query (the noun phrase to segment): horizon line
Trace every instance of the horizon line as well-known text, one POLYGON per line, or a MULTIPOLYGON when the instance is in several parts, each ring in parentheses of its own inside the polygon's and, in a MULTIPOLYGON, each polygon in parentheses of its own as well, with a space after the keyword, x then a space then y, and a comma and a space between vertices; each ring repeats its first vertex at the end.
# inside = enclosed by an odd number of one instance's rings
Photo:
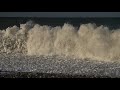
POLYGON ((0 17, 34 17, 49 18, 58 18, 56 17, 60 18, 64 17, 68 18, 66 17, 71 18, 78 18, 76 17, 80 18, 78 17, 82 18, 86 18, 89 17, 87 18, 91 17, 89 18, 100 17, 120 17, 120 12, 0 12, 0 17))

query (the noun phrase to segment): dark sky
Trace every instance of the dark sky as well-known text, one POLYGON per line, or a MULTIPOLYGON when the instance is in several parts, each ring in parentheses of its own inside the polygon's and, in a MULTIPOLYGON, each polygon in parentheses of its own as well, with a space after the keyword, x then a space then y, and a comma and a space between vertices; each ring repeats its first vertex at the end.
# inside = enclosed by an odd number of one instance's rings
POLYGON ((120 17, 120 12, 0 12, 0 17, 120 17))

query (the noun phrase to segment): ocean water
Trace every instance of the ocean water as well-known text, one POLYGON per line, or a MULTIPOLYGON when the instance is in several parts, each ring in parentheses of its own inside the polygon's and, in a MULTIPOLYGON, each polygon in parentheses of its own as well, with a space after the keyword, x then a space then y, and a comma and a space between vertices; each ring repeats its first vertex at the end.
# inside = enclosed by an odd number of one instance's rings
POLYGON ((3 71, 9 71, 32 72, 55 73, 79 74, 86 75, 95 75, 102 76, 119 77, 120 75, 120 71, 119 67, 120 63, 120 27, 119 22, 120 24, 120 18, 26 18, 28 17, 20 18, 21 17, 17 18, 18 17, 12 18, 2 18, 1 16, 0 21, 0 70, 3 71))
POLYGON ((82 24, 93 23, 97 24, 98 26, 102 25, 107 26, 112 29, 114 28, 115 29, 120 28, 119 22, 120 24, 120 18, 45 18, 29 17, 0 17, 0 29, 4 29, 11 26, 15 25, 20 26, 20 24, 23 24, 30 20, 34 21, 34 22, 39 24, 42 25, 57 26, 61 26, 65 24, 63 23, 68 23, 73 25, 74 26, 78 27, 82 24))

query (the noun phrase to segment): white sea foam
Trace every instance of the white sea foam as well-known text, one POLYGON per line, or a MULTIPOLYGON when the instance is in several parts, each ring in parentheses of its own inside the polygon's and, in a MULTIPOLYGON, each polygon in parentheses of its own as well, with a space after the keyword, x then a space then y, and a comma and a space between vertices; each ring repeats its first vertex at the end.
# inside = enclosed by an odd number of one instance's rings
POLYGON ((102 25, 101 26, 97 26, 94 24, 89 23, 80 25, 79 29, 69 24, 65 23, 62 27, 60 26, 53 27, 45 25, 42 26, 38 24, 35 24, 30 21, 25 24, 21 24, 20 27, 15 26, 11 27, 9 27, 5 30, 0 30, 0 53, 22 53, 26 55, 37 55, 35 56, 44 55, 52 55, 67 56, 73 58, 78 58, 83 59, 88 58, 92 60, 109 61, 118 60, 119 62, 120 58, 120 29, 114 30, 109 30, 109 28, 102 25))

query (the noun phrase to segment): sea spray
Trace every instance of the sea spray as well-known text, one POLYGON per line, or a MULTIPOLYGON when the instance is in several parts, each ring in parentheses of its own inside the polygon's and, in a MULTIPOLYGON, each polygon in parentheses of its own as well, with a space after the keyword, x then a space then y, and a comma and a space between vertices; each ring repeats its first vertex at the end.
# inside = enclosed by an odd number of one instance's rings
POLYGON ((34 55, 38 56, 42 55, 46 56, 47 55, 52 55, 65 56, 73 58, 79 58, 84 59, 88 58, 92 60, 111 61, 120 59, 120 29, 112 30, 109 29, 109 28, 102 25, 101 26, 97 26, 96 24, 89 23, 80 25, 79 29, 75 27, 70 24, 65 23, 62 27, 60 26, 53 27, 45 25, 42 26, 38 24, 36 24, 31 21, 30 21, 25 24, 20 24, 20 27, 15 26, 11 27, 9 27, 5 30, 1 30, 0 33, 0 53, 21 53, 27 55, 34 55))

